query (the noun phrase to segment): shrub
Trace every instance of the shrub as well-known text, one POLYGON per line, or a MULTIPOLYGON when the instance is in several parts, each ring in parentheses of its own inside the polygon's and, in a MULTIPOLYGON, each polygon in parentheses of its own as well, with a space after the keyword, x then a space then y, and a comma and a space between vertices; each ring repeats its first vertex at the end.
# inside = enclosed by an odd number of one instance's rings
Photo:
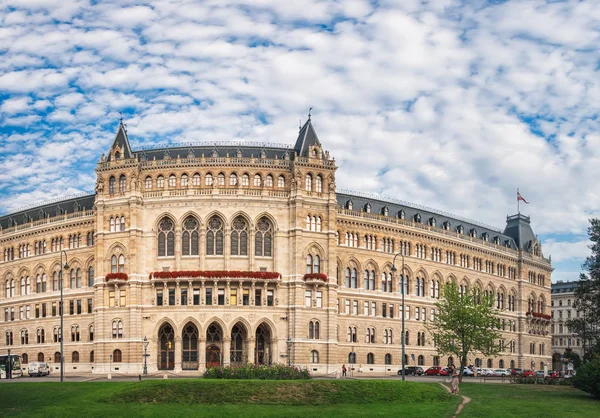
POLYGON ((596 398, 600 398, 600 356, 597 356, 589 362, 584 363, 577 369, 577 373, 573 378, 573 383, 575 387, 589 393, 596 398))
POLYGON ((215 367, 207 369, 204 375, 205 378, 218 379, 251 379, 274 380, 301 380, 312 379, 307 369, 303 369, 277 364, 271 366, 247 364, 245 365, 230 367, 215 367))
POLYGON ((572 379, 556 378, 544 378, 522 377, 517 377, 511 377, 511 383, 520 384, 530 384, 547 385, 551 385, 570 386, 573 384, 572 379))

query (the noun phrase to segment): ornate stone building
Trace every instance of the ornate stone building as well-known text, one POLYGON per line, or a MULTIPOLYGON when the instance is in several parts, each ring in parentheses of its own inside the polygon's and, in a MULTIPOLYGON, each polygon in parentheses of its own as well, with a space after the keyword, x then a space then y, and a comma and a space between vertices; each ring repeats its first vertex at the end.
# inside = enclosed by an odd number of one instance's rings
POLYGON ((132 151, 124 125, 120 125, 110 152, 98 161, 96 192, 92 195, 57 201, 0 217, 0 334, 0 354, 10 350, 23 356, 23 362, 43 360, 58 368, 60 331, 59 326, 60 253, 64 250, 69 264, 64 270, 64 345, 66 372, 142 373, 144 337, 148 339, 148 371, 198 372, 217 364, 288 362, 321 374, 336 372, 342 364, 362 364, 364 372, 396 372, 401 361, 401 315, 406 319, 406 355, 408 364, 444 365, 453 359, 440 358, 424 326, 433 316, 442 285, 448 281, 494 295, 500 313, 504 351, 494 360, 475 356, 469 362, 487 367, 528 367, 550 362, 549 310, 551 265, 530 227, 528 216, 508 216, 505 231, 434 210, 379 196, 335 190, 335 160, 323 150, 309 118, 294 145, 227 143, 132 151), (405 308, 401 307, 400 270, 392 272, 392 258, 400 251, 405 257, 405 308))
POLYGON ((584 353, 582 341, 577 335, 571 332, 566 322, 580 317, 580 312, 574 309, 573 304, 575 300, 575 291, 578 285, 578 281, 558 281, 551 285, 551 290, 552 340, 552 369, 564 371, 567 366, 561 362, 561 358, 565 353, 574 352, 582 359, 584 353))

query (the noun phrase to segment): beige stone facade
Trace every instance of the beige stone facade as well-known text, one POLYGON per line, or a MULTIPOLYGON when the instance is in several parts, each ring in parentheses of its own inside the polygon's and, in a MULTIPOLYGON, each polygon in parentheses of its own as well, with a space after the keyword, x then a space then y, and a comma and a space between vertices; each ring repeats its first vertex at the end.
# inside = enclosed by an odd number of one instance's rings
MULTIPOLYGON (((65 250, 69 268, 64 270, 64 346, 66 374, 80 372, 142 374, 144 337, 148 340, 147 372, 201 372, 211 364, 266 363, 290 363, 320 374, 335 373, 344 364, 361 365, 364 372, 397 372, 401 359, 401 318, 404 313, 407 333, 406 350, 408 364, 447 364, 448 358, 439 358, 425 327, 443 283, 450 280, 494 294, 501 314, 504 351, 493 360, 474 355, 469 362, 491 367, 542 367, 550 362, 549 308, 551 263, 542 256, 538 240, 525 249, 506 234, 481 227, 464 230, 462 225, 479 225, 458 219, 438 223, 428 210, 406 206, 407 212, 418 214, 409 218, 390 201, 374 199, 356 208, 335 187, 335 161, 323 151, 313 131, 298 140, 295 148, 217 148, 175 148, 132 153, 122 125, 108 156, 98 162, 96 195, 72 199, 12 214, 0 232, 0 287, 0 354, 10 350, 32 361, 42 359, 57 367, 58 350, 60 250, 65 250), (392 272, 392 261, 397 252, 403 252, 407 287, 404 312, 399 287, 401 256, 396 257, 397 272, 392 272), (278 273, 274 279, 259 272, 278 273), (326 278, 306 273, 324 273, 326 278)), ((356 194, 356 201, 369 201, 368 196, 356 194)), ((509 222, 529 222, 521 215, 509 222)), ((310 120, 302 129, 313 130, 310 120)))

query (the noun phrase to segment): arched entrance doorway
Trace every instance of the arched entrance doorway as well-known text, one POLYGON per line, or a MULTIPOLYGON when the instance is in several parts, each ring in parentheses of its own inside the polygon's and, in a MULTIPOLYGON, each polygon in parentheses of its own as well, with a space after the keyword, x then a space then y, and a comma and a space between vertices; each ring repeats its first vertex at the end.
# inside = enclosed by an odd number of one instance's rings
POLYGON ((198 370, 198 328, 192 323, 187 323, 182 332, 182 370, 198 370))
POLYGON ((160 341, 159 346, 159 370, 173 370, 174 368, 175 349, 174 338, 174 333, 173 329, 171 325, 167 323, 160 328, 158 336, 160 341))
POLYGON ((246 361, 244 353, 244 349, 247 332, 243 325, 238 323, 232 328, 231 335, 230 357, 230 361, 232 365, 237 365, 242 364, 246 361))
POLYGON ((256 333, 255 364, 261 364, 270 365, 272 361, 271 354, 271 343, 272 335, 269 327, 265 323, 261 323, 257 328, 256 333))
POLYGON ((213 323, 208 327, 206 337, 206 367, 217 367, 221 366, 222 362, 222 357, 221 353, 222 349, 222 331, 221 327, 217 324, 213 323))

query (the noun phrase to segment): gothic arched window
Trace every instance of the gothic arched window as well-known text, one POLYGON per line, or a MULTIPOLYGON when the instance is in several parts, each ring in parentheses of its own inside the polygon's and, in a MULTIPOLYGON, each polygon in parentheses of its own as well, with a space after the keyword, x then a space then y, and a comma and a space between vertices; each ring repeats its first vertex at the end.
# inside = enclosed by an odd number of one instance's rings
POLYGON ((158 241, 158 256, 174 256, 174 224, 172 220, 168 218, 164 218, 159 222, 158 241))
POLYGON ((223 223, 221 219, 217 216, 213 216, 209 221, 207 226, 206 241, 206 255, 223 255, 223 223))
POLYGON ((248 256, 248 224, 242 216, 239 216, 234 219, 232 226, 231 239, 231 255, 240 256, 248 256))
POLYGON ((199 236, 198 229, 199 223, 194 217, 190 216, 183 221, 182 246, 182 255, 199 255, 199 236))
POLYGON ((262 257, 272 257, 273 229, 271 223, 265 216, 258 221, 255 236, 255 256, 262 257))
POLYGON ((119 179, 119 192, 122 193, 126 192, 126 176, 123 174, 122 174, 119 179))

